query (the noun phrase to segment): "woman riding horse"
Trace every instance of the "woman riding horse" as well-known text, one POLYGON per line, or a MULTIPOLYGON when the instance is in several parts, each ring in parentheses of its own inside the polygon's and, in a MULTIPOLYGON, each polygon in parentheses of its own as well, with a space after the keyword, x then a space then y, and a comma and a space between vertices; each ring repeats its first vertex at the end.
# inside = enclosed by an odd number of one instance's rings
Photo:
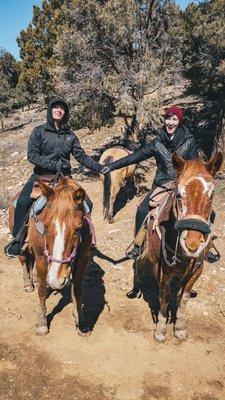
MULTIPOLYGON (((164 124, 157 137, 152 141, 148 143, 139 150, 133 154, 116 161, 110 164, 107 164, 111 171, 133 164, 137 164, 141 161, 154 157, 156 161, 157 168, 156 173, 151 190, 148 193, 139 205, 136 213, 135 230, 135 237, 137 236, 148 213, 149 209, 149 201, 154 189, 157 187, 162 187, 169 182, 174 181, 176 176, 172 161, 172 154, 175 152, 182 157, 187 160, 195 159, 198 155, 195 141, 193 136, 189 129, 183 124, 183 113, 182 109, 176 106, 165 109, 164 124)), ((131 251, 127 253, 127 258, 136 259, 139 257, 141 249, 140 245, 135 245, 131 251)))
MULTIPOLYGON (((47 121, 45 124, 35 127, 30 136, 28 143, 27 157, 30 162, 35 165, 33 173, 23 188, 17 201, 14 223, 13 234, 14 239, 5 248, 6 255, 10 257, 15 257, 20 254, 22 243, 20 232, 33 201, 30 197, 34 182, 42 176, 53 175, 57 173, 61 173, 65 176, 70 176, 71 172, 70 155, 72 154, 77 161, 82 165, 96 172, 101 173, 108 172, 108 168, 99 164, 91 157, 87 155, 81 147, 78 139, 74 132, 70 130, 68 125, 69 113, 69 108, 66 102, 58 97, 49 102, 47 113, 47 121)), ((90 213, 93 205, 89 198, 86 198, 86 202, 90 213)))

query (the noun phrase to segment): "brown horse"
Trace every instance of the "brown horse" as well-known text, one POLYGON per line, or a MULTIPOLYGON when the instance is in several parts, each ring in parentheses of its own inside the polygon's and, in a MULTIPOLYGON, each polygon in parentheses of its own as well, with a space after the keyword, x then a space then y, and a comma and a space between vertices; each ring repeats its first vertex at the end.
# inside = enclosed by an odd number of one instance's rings
POLYGON ((190 297, 191 289, 193 285, 202 273, 205 255, 212 244, 212 225, 210 219, 212 212, 212 202, 215 186, 214 177, 221 165, 223 156, 219 153, 206 163, 199 159, 190 161, 186 161, 176 154, 173 155, 173 163, 178 175, 174 188, 165 205, 159 218, 157 229, 150 219, 148 226, 148 234, 145 243, 145 249, 142 260, 137 261, 136 266, 136 276, 140 275, 143 265, 150 267, 153 274, 159 285, 160 307, 154 337, 159 342, 164 342, 166 339, 166 326, 168 318, 168 306, 171 298, 170 287, 172 278, 175 278, 179 287, 177 295, 177 309, 175 319, 174 334, 177 339, 183 340, 187 337, 185 312, 187 303, 190 297))
MULTIPOLYGON (((120 169, 112 171, 104 176, 100 176, 103 181, 103 211, 104 219, 107 219, 110 223, 114 223, 113 213, 113 209, 116 198, 121 188, 127 185, 127 199, 129 202, 130 193, 133 188, 134 180, 134 176, 136 168, 136 165, 131 165, 120 169)), ((104 164, 111 163, 130 154, 129 150, 121 147, 115 147, 105 150, 101 156, 99 163, 104 164)))
MULTIPOLYGON (((39 180, 40 189, 47 200, 46 206, 38 216, 30 217, 28 231, 28 245, 19 258, 22 264, 28 264, 35 261, 38 280, 39 310, 36 331, 37 335, 44 335, 48 333, 46 313, 46 305, 47 285, 54 289, 61 289, 72 280, 72 296, 74 304, 74 313, 77 317, 76 320, 79 333, 86 334, 90 331, 85 320, 82 307, 82 287, 89 260, 89 250, 91 242, 91 237, 88 233, 83 241, 81 241, 81 231, 85 223, 86 218, 83 203, 85 196, 85 191, 73 180, 69 178, 60 178, 57 185, 53 188, 39 180), (75 311, 75 302, 77 311, 75 311), (39 228, 37 231, 37 224, 39 228)), ((13 217, 12 206, 9 211, 11 221, 13 217)))

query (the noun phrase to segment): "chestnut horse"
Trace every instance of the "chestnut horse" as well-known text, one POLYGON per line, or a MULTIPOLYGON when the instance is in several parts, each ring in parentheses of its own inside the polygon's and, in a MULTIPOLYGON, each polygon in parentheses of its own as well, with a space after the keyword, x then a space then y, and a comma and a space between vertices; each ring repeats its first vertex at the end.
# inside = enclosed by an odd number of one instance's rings
MULTIPOLYGON (((30 216, 28 230, 28 245, 19 258, 22 264, 29 263, 28 259, 35 261, 38 280, 39 309, 38 318, 36 325, 36 334, 40 335, 44 335, 48 333, 48 328, 46 314, 46 307, 47 285, 54 289, 61 289, 72 280, 72 295, 74 306, 74 314, 76 318, 77 327, 80 334, 88 334, 90 330, 85 320, 82 307, 82 287, 89 260, 89 250, 91 243, 91 237, 89 234, 81 242, 81 231, 85 223, 86 218, 83 203, 85 196, 85 192, 73 179, 67 178, 60 178, 57 185, 53 188, 39 180, 39 186, 43 195, 47 198, 47 203, 45 207, 39 215, 35 217, 30 216), (40 233, 37 229, 37 224, 41 227, 43 232, 40 233)), ((9 214, 12 218, 12 205, 9 214)))
POLYGON ((145 248, 142 260, 137 261, 136 266, 136 276, 141 273, 143 263, 150 268, 155 278, 159 284, 159 293, 160 307, 156 327, 154 333, 154 338, 159 342, 164 342, 166 339, 166 329, 168 317, 168 306, 171 298, 170 287, 172 278, 176 279, 178 283, 177 302, 177 308, 174 327, 174 334, 177 339, 184 341, 187 335, 185 311, 187 303, 190 297, 192 287, 202 273, 205 255, 212 245, 212 225, 210 219, 212 211, 212 201, 215 188, 214 176, 218 171, 222 162, 222 156, 220 152, 214 156, 206 163, 199 159, 190 161, 186 161, 175 153, 173 156, 173 165, 177 173, 177 178, 174 189, 168 199, 160 215, 157 230, 153 226, 153 221, 150 220, 148 227, 148 232, 145 244, 145 248))

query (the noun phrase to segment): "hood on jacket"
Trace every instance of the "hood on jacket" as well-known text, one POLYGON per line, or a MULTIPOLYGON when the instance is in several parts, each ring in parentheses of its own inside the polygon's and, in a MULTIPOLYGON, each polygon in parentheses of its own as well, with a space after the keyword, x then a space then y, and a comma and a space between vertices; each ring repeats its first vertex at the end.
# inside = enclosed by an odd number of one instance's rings
POLYGON ((49 102, 47 110, 47 124, 52 128, 55 130, 55 127, 52 115, 52 109, 55 103, 61 103, 64 109, 65 109, 65 113, 63 118, 61 122, 61 127, 59 128, 63 129, 68 128, 69 113, 69 109, 68 105, 62 98, 58 97, 54 98, 49 102))

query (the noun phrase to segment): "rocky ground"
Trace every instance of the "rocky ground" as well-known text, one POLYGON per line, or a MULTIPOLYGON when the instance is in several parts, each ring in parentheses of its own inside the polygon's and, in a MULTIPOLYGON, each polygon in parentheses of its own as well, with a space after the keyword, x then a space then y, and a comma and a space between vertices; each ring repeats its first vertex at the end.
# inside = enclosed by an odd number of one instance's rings
MULTIPOLYGON (((26 400, 30 399, 105 400, 223 400, 225 396, 225 298, 224 230, 225 186, 224 180, 217 180, 217 189, 215 199, 215 209, 217 213, 216 232, 218 236, 217 244, 221 254, 221 261, 214 264, 205 264, 204 272, 195 286, 199 296, 190 300, 188 307, 189 335, 186 342, 180 344, 173 336, 172 325, 168 325, 168 341, 164 344, 157 344, 153 339, 154 326, 148 304, 143 298, 130 300, 125 295, 132 285, 132 261, 123 260, 124 251, 132 237, 134 215, 138 200, 136 196, 116 214, 115 223, 110 225, 102 219, 102 185, 98 177, 88 173, 74 164, 74 177, 78 179, 94 202, 93 220, 96 227, 98 242, 98 252, 90 266, 85 283, 85 302, 93 326, 92 335, 86 339, 78 336, 72 314, 72 306, 68 288, 61 292, 52 292, 48 299, 48 318, 50 325, 50 334, 44 337, 36 337, 34 331, 38 301, 36 292, 28 294, 23 292, 22 273, 18 260, 9 260, 3 255, 2 247, 10 238, 7 226, 6 208, 9 196, 20 189, 32 170, 26 159, 26 145, 28 136, 34 126, 44 121, 45 112, 35 108, 20 115, 21 121, 26 117, 27 124, 14 130, 10 129, 13 121, 8 121, 9 128, 0 138, 0 173, 1 177, 0 212, 1 221, 0 236, 1 251, 0 270, 0 400, 26 400)), ((80 131, 81 143, 89 154, 97 153, 104 142, 113 140, 118 127, 90 134, 86 131, 80 131)), ((147 181, 151 181, 152 173, 147 175, 144 167, 139 169, 139 175, 145 176, 147 181)), ((143 179, 140 185, 148 186, 143 179)), ((150 164, 146 164, 149 170, 150 164)))

